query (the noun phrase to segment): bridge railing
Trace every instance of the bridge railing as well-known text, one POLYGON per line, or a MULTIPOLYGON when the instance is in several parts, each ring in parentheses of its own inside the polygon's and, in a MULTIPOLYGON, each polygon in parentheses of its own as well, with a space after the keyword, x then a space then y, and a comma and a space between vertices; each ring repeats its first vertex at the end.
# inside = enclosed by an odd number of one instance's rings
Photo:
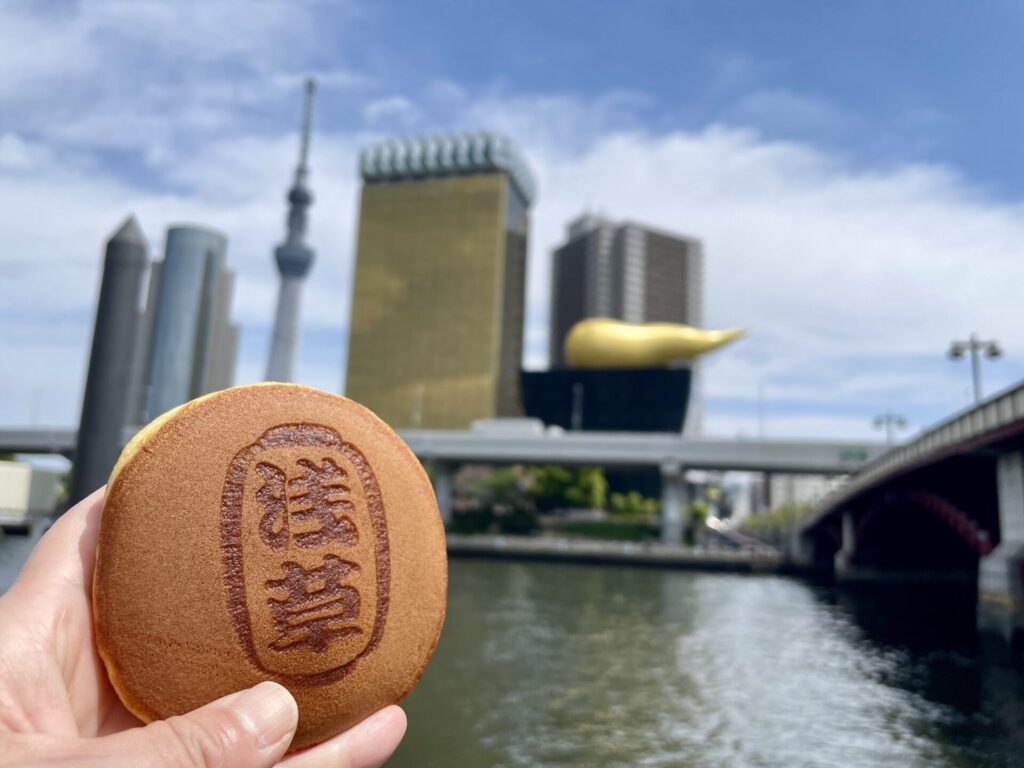
POLYGON ((804 528, 809 528, 847 502, 886 479, 899 475, 953 453, 977 447, 999 438, 1003 432, 1018 427, 1024 432, 1024 381, 956 414, 938 424, 904 445, 893 448, 867 464, 844 484, 822 498, 815 506, 804 524, 804 528))

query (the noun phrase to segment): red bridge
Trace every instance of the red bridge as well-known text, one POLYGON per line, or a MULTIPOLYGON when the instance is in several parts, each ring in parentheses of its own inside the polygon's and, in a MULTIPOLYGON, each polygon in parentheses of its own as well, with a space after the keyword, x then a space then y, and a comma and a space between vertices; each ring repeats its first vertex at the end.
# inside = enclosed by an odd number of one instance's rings
POLYGON ((1011 628, 1024 626, 1024 382, 950 418, 911 441, 878 457, 817 505, 808 519, 792 534, 788 555, 797 564, 834 573, 838 581, 905 580, 977 582, 981 609, 999 617, 1011 628))

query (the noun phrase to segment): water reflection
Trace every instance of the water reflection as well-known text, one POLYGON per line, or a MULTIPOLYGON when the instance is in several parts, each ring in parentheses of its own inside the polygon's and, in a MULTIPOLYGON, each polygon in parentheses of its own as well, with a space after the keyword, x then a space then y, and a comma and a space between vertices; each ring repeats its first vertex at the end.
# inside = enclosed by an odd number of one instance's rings
MULTIPOLYGON (((1024 765, 1024 678, 1001 644, 975 633, 973 594, 964 591, 880 588, 841 591, 810 586, 798 580, 631 569, 455 560, 451 564, 449 616, 435 659, 406 703, 411 728, 392 765, 425 768, 433 766, 714 766, 784 767, 953 766, 1007 767, 1024 765)), ((0 587, 7 588, 32 545, 25 537, 0 538, 0 587)))
POLYGON ((16 578, 24 562, 28 557, 38 538, 24 535, 5 534, 0 531, 0 594, 3 594, 16 578))
POLYGON ((393 764, 400 766, 725 766, 1008 766, 1021 764, 1024 705, 1022 678, 1007 660, 977 641, 971 596, 895 592, 834 592, 787 579, 556 565, 453 561, 449 617, 439 649, 422 682, 406 703, 411 729, 393 764))

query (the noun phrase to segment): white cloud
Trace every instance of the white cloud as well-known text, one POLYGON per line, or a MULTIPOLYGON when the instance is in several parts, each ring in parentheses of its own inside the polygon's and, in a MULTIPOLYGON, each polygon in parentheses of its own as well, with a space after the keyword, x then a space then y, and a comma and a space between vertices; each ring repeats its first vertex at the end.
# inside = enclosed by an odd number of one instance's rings
MULTIPOLYGON (((561 240, 564 222, 584 207, 701 237, 705 241, 707 326, 749 326, 750 337, 709 359, 707 389, 710 397, 748 395, 764 380, 775 397, 841 405, 929 407, 933 417, 961 404, 963 371, 940 360, 949 339, 979 329, 1002 340, 1009 350, 1024 350, 1024 330, 1018 322, 1018 286, 1024 275, 1018 247, 1024 232, 1021 204, 989 201, 948 169, 920 166, 858 171, 807 145, 762 141, 755 132, 722 126, 661 136, 622 132, 599 138, 580 156, 550 152, 542 124, 524 132, 540 177, 541 197, 535 216, 530 293, 541 307, 547 293, 549 247, 561 240), (922 365, 899 366, 905 358, 936 360, 944 372, 936 381, 922 365)), ((1019 361, 993 368, 993 383, 1008 383, 1004 375, 1024 373, 1019 361)), ((532 322, 542 325, 546 318, 535 313, 532 322)))
MULTIPOLYGON (((987 200, 947 169, 920 167, 856 171, 807 146, 762 141, 753 132, 716 125, 700 132, 650 136, 638 133, 610 133, 573 152, 559 153, 544 124, 553 116, 551 98, 534 114, 522 99, 517 136, 540 176, 541 192, 533 222, 526 360, 536 366, 546 353, 547 255, 563 237, 564 223, 586 204, 609 214, 703 237, 706 245, 708 326, 749 326, 750 337, 708 359, 709 432, 725 433, 750 416, 730 415, 728 403, 715 407, 715 399, 753 402, 760 382, 773 409, 788 403, 819 408, 825 415, 780 415, 772 434, 841 429, 843 434, 864 436, 872 411, 860 416, 827 416, 829 409, 906 407, 937 415, 962 405, 965 369, 939 361, 947 340, 976 328, 1001 339, 1011 355, 1024 347, 1024 331, 1017 321, 1017 288, 1024 274, 1017 252, 1024 235, 1021 206, 987 200), (925 375, 932 356, 942 375, 925 375)), ((51 164, 30 179, 0 174, 1 223, 8 263, 31 253, 30 268, 9 280, 3 306, 17 317, 91 308, 101 241, 128 210, 136 210, 157 251, 167 222, 196 219, 228 232, 232 265, 240 272, 236 315, 248 326, 266 326, 272 311, 277 278, 269 254, 283 234, 284 195, 295 160, 296 135, 272 137, 247 136, 203 145, 190 161, 169 168, 166 178, 188 192, 147 193, 93 173, 79 175, 51 164), (38 227, 39 201, 45 201, 59 227, 38 227)), ((347 316, 357 197, 356 159, 358 136, 326 133, 314 137, 312 239, 319 257, 307 289, 305 318, 310 327, 341 335, 347 316)), ((584 105, 572 104, 556 131, 561 133, 588 116, 584 105)), ((995 384, 1021 369, 1009 360, 985 370, 995 384)), ((74 399, 82 369, 76 360, 77 376, 67 376, 66 398, 74 399)), ((313 377, 323 381, 341 369, 333 359, 313 377)), ((322 348, 310 366, 324 366, 322 348)), ((483 106, 469 108, 481 120, 483 106)))
POLYGON ((0 134, 0 169, 10 172, 31 172, 49 158, 49 153, 44 147, 29 142, 17 135, 12 133, 0 134))
POLYGON ((149 55, 157 59, 189 61, 199 64, 231 58, 243 58, 247 63, 272 68, 287 57, 294 46, 307 46, 316 39, 311 3, 273 0, 179 0, 170 3, 151 0, 86 0, 81 3, 80 22, 96 36, 130 45, 144 44, 149 55))
POLYGON ((0 117, 0 134, 7 130, 45 140, 55 148, 138 150, 150 161, 184 156, 204 141, 263 129, 287 116, 289 126, 297 120, 302 80, 309 75, 319 78, 322 89, 334 93, 368 87, 374 78, 345 65, 336 51, 343 45, 333 25, 352 11, 354 4, 347 0, 327 5, 315 0, 85 0, 57 6, 20 0, 0 6, 0 95, 6 98, 0 117), (327 9, 331 24, 324 23, 327 9))
POLYGON ((35 14, 30 0, 14 1, 0 5, 0 48, 3 64, 0 68, 0 97, 9 98, 13 95, 38 88, 56 78, 69 78, 78 82, 93 75, 99 59, 98 52, 89 40, 89 29, 72 16, 55 12, 35 14))
MULTIPOLYGON (((359 148, 383 130, 497 128, 517 140, 536 171, 541 189, 532 220, 525 361, 534 368, 547 357, 548 258, 569 220, 585 208, 701 237, 707 250, 706 325, 749 327, 750 337, 707 360, 708 431, 726 434, 747 422, 760 385, 769 401, 771 433, 863 435, 875 412, 903 408, 919 424, 963 405, 967 369, 940 359, 949 340, 975 330, 1000 339, 1009 356, 984 370, 989 390, 1024 376, 1024 328, 1018 321, 1018 287, 1024 277, 1024 204, 992 200, 951 169, 937 166, 861 167, 807 144, 773 141, 735 124, 651 134, 636 126, 649 97, 626 91, 586 100, 558 93, 528 95, 499 89, 475 92, 464 84, 435 79, 413 101, 334 60, 312 56, 329 42, 314 22, 316 3, 267 2, 248 20, 248 3, 85 1, 66 11, 44 14, 25 3, 0 7, 0 93, 18 107, 0 116, 0 336, 0 356, 6 368, 0 424, 24 421, 34 398, 44 397, 48 415, 72 423, 80 394, 103 241, 130 210, 136 212, 157 254, 167 223, 195 220, 228 233, 230 263, 239 272, 235 315, 245 324, 246 354, 239 369, 242 381, 259 376, 277 286, 271 251, 284 235, 285 195, 295 163, 302 73, 318 70, 324 89, 313 123, 311 241, 318 255, 305 295, 306 348, 302 378, 337 389, 348 308, 358 189, 356 157, 359 148), (308 48, 298 59, 280 55, 281 46, 306 35, 308 48), (344 99, 346 120, 363 115, 362 125, 332 123, 336 101, 344 99), (224 45, 213 45, 223 26, 236 29, 224 45), (211 59, 238 65, 212 68, 211 59)), ((724 64, 728 90, 750 82, 750 66, 730 59, 724 64)), ((760 108, 773 101, 762 91, 760 108)))
POLYGON ((649 97, 640 92, 615 90, 596 98, 583 100, 564 94, 522 95, 496 89, 466 103, 460 114, 452 116, 457 129, 473 129, 481 127, 498 128, 528 148, 535 159, 549 158, 565 160, 577 158, 580 152, 610 132, 634 125, 636 109, 649 102, 649 97))
POLYGON ((409 99, 400 95, 394 95, 372 101, 364 107, 362 112, 365 122, 370 125, 375 125, 382 122, 393 122, 405 125, 413 124, 421 114, 419 108, 409 99))
MULTIPOLYGON (((272 322, 278 280, 271 253, 285 235, 285 198, 296 160, 299 137, 294 134, 268 139, 251 138, 205 146, 190 162, 179 165, 165 177, 188 191, 167 193, 142 190, 100 173, 69 170, 55 163, 41 165, 29 176, 0 169, 0 268, 6 276, 0 287, 0 358, 5 361, 4 397, 0 399, 0 424, 25 423, 31 416, 26 404, 43 393, 47 420, 69 425, 77 416, 104 242, 130 211, 137 214, 156 258, 162 250, 165 227, 173 223, 194 222, 220 229, 229 235, 229 265, 237 274, 234 314, 247 334, 272 322)), ((354 237, 356 144, 351 137, 315 136, 312 180, 315 197, 310 219, 310 241, 318 255, 305 290, 303 320, 307 329, 302 379, 312 384, 338 390, 341 382, 341 347, 349 306, 348 278, 354 237), (331 354, 314 342, 317 334, 334 337, 336 350, 331 354)), ((251 349, 239 369, 239 381, 259 379, 265 362, 265 344, 251 349)))

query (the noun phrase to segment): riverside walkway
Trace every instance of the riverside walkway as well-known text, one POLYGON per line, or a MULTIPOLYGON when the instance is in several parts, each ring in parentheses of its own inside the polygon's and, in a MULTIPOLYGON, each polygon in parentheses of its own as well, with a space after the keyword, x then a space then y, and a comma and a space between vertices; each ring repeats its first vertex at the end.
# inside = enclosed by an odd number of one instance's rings
POLYGON ((536 561, 584 563, 594 564, 745 573, 773 573, 782 570, 784 560, 779 552, 769 547, 755 549, 687 548, 655 542, 620 542, 544 536, 462 535, 449 533, 446 538, 450 557, 474 557, 536 561))

